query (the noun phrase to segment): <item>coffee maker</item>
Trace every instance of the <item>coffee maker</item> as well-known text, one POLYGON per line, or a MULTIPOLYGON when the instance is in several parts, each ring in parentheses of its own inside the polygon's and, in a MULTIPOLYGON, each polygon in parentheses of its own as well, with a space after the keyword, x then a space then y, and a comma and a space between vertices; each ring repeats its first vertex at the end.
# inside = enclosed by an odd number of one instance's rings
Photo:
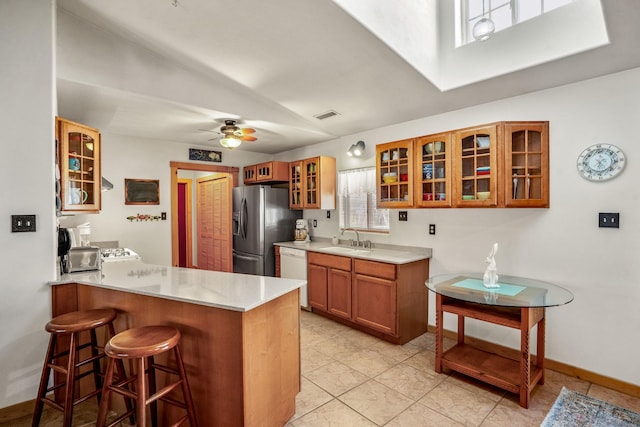
POLYGON ((310 241, 307 228, 306 223, 304 219, 297 219, 295 228, 294 237, 295 238, 294 243, 297 244, 304 244, 310 241))
POLYGON ((68 257, 72 244, 72 240, 70 231, 66 228, 58 227, 58 255, 60 266, 60 273, 69 273, 69 268, 68 257))

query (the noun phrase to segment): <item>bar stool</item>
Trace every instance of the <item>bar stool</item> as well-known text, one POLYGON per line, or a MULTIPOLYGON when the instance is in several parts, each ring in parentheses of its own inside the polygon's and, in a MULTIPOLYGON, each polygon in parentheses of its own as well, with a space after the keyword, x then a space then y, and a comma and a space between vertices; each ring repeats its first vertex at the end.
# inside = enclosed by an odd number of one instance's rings
MULTIPOLYGON (((63 412, 64 416, 63 426, 71 426, 74 406, 87 400, 92 397, 97 396, 99 403, 102 390, 100 360, 105 357, 104 349, 98 346, 96 329, 104 326, 108 327, 109 337, 115 336, 113 321, 116 317, 116 312, 112 309, 95 309, 91 310, 70 312, 51 319, 44 328, 51 334, 43 368, 31 426, 39 426, 43 408, 45 403, 50 406, 63 412), (82 396, 75 398, 76 392, 76 382, 82 378, 93 374, 95 386, 94 390, 82 396), (50 372, 54 371, 64 376, 64 382, 58 383, 48 388, 50 372), (90 341, 84 343, 80 343, 80 332, 89 331, 90 335, 90 341), (63 343, 57 342, 62 338, 69 338, 69 343, 62 351, 56 350, 56 346, 60 347, 63 343), (89 347, 91 355, 81 360, 80 351, 89 347), (88 364, 92 365, 91 369, 80 373, 80 368, 88 364), (63 398, 59 398, 63 387, 65 388, 63 398), (52 392, 56 392, 52 398, 46 396, 52 392)), ((118 365, 119 375, 124 376, 124 365, 121 361, 118 365)))
MULTIPOLYGON (((112 338, 105 347, 105 352, 108 356, 108 360, 103 389, 103 394, 99 409, 96 427, 104 427, 108 409, 110 392, 115 392, 124 396, 126 402, 128 398, 136 402, 136 426, 141 427, 146 426, 146 407, 150 404, 152 425, 157 426, 157 400, 185 409, 186 414, 172 426, 178 426, 188 419, 191 427, 197 427, 195 411, 185 369, 178 344, 181 337, 180 330, 167 326, 144 326, 123 331, 112 338), (138 359, 134 362, 137 367, 136 373, 127 378, 117 381, 113 380, 114 365, 115 361, 123 359, 138 359), (154 356, 165 352, 173 348, 177 370, 168 366, 155 363, 154 356), (156 369, 179 377, 176 381, 168 384, 156 393, 156 369), (181 385, 184 402, 177 401, 166 394, 181 385), (135 393, 124 387, 132 383, 136 384, 135 393), (148 387, 145 379, 148 373, 148 387)), ((129 414, 125 413, 108 425, 114 426, 129 414)))

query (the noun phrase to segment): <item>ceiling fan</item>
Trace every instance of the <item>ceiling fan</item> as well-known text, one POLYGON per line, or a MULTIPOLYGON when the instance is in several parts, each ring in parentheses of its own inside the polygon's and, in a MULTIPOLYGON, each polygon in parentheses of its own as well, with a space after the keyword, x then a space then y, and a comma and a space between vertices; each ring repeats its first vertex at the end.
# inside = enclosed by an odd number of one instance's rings
POLYGON ((223 147, 230 148, 238 147, 243 141, 252 142, 257 140, 257 138, 251 134, 257 132, 252 128, 241 128, 236 124, 236 120, 230 119, 225 119, 224 124, 220 129, 218 133, 222 136, 220 143, 223 147))

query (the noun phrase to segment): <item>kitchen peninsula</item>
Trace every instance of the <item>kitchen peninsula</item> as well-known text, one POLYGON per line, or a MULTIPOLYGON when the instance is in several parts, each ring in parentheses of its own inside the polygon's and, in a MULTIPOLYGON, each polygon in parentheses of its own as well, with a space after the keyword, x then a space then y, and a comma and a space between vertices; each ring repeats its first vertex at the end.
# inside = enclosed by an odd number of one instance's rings
POLYGON ((296 396, 300 389, 299 289, 306 281, 145 264, 139 261, 104 263, 102 271, 67 274, 52 284, 52 316, 76 310, 109 307, 117 310, 116 331, 145 325, 160 324, 176 326, 182 333, 181 346, 199 423, 203 425, 230 426, 283 426, 294 414, 296 396))

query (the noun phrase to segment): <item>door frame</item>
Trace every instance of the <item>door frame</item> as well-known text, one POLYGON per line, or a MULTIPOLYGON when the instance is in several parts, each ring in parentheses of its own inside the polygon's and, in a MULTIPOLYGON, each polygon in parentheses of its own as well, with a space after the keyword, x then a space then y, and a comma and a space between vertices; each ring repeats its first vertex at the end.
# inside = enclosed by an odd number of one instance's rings
POLYGON ((192 268, 193 266, 193 230, 193 211, 192 213, 193 199, 192 195, 193 189, 193 183, 191 179, 185 178, 178 178, 177 183, 178 185, 183 184, 185 185, 185 227, 186 243, 185 241, 186 251, 185 258, 187 267, 192 268))
POLYGON ((200 163, 186 162, 170 161, 171 187, 171 207, 172 251, 172 266, 177 267, 179 263, 178 222, 178 170, 184 170, 225 173, 230 175, 232 182, 232 187, 238 186, 239 171, 239 167, 211 165, 200 163))

